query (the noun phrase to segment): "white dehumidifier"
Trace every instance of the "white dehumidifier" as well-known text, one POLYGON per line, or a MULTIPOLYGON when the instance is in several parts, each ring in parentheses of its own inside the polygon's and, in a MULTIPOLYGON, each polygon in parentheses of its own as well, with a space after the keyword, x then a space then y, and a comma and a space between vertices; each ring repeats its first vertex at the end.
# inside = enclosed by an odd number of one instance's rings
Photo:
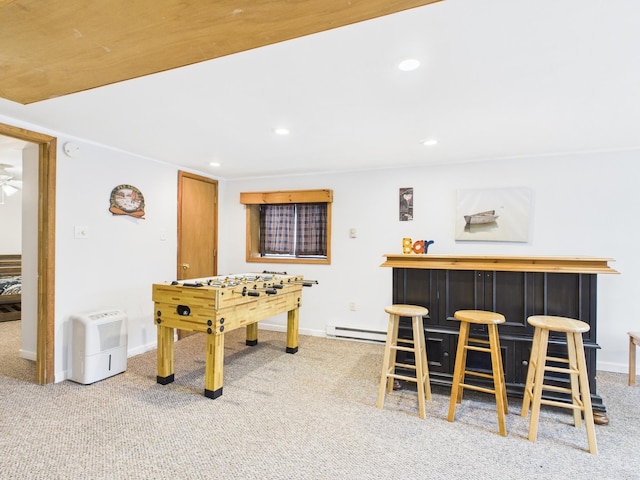
POLYGON ((121 310, 103 310, 75 315, 71 317, 72 329, 71 349, 72 353, 71 367, 72 371, 70 379, 80 384, 90 384, 125 371, 127 363, 127 317, 121 310))

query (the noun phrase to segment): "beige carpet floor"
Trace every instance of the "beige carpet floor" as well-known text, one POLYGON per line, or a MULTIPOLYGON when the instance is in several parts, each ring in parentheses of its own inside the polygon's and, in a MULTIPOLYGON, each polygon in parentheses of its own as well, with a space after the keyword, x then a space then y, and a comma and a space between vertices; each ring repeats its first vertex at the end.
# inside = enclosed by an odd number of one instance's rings
POLYGON ((493 398, 482 394, 466 394, 452 424, 446 420, 449 389, 435 387, 432 401, 427 404, 427 419, 418 419, 415 391, 405 390, 391 393, 381 411, 376 406, 383 345, 301 336, 298 354, 286 354, 284 333, 261 330, 257 347, 245 347, 243 331, 230 332, 226 337, 223 395, 215 401, 204 397, 204 334, 179 341, 176 347, 176 381, 164 386, 156 383, 156 351, 130 358, 126 372, 91 385, 80 385, 69 381, 38 387, 23 376, 33 370, 32 362, 17 358, 17 346, 6 345, 12 326, 0 325, 0 479, 465 479, 562 479, 567 478, 640 479, 639 439, 640 387, 627 387, 625 375, 598 371, 598 388, 608 410, 610 425, 597 427, 599 456, 588 454, 585 430, 573 428, 571 412, 543 409, 537 443, 527 441, 528 421, 520 417, 520 399, 509 398, 508 437, 498 436, 493 398))

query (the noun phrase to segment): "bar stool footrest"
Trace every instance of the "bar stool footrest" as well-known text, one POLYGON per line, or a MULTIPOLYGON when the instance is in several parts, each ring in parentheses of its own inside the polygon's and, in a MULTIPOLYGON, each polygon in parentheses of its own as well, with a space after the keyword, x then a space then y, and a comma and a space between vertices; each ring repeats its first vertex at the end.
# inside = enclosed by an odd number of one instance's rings
POLYGON ((475 371, 465 370, 464 372, 465 376, 468 375, 474 376, 476 377, 490 379, 494 379, 494 375, 475 371))
POLYGON ((488 388, 486 387, 482 387, 477 385, 461 383, 459 386, 468 389, 477 391, 491 394, 495 394, 496 393, 495 389, 488 388))
POLYGON ((541 399, 539 404, 541 404, 563 408, 579 410, 585 409, 581 401, 579 404, 556 401, 545 399, 541 399))

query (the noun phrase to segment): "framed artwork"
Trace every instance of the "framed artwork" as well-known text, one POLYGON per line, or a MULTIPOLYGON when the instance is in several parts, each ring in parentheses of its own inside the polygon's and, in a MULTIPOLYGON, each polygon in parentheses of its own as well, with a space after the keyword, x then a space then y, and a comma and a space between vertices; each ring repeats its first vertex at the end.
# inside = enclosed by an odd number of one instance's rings
POLYGON ((399 221, 413 221, 413 187, 407 188, 399 188, 399 221))
POLYGON ((527 188, 502 188, 500 189, 478 189, 458 190, 457 195, 455 226, 455 240, 466 241, 492 241, 515 242, 528 242, 530 233, 531 190, 527 188))

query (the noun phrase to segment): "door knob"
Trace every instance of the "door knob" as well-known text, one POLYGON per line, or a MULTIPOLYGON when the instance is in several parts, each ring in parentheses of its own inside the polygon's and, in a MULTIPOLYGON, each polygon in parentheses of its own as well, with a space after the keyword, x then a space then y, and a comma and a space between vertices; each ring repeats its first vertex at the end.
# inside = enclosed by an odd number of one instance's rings
POLYGON ((183 263, 182 266, 183 270, 187 270, 189 268, 189 264, 187 263, 183 263))

